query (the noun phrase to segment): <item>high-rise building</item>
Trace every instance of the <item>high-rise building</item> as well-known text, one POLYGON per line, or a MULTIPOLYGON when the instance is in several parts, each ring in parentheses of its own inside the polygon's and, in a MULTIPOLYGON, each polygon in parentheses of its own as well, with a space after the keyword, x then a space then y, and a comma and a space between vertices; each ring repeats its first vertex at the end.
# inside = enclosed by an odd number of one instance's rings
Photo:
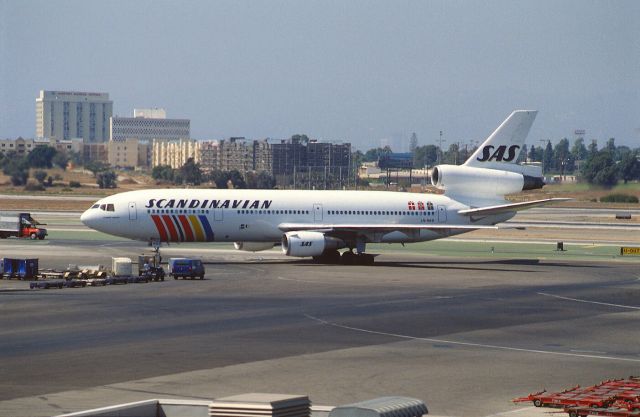
POLYGON ((81 138, 88 143, 105 142, 109 137, 109 121, 113 111, 113 103, 109 98, 108 93, 101 93, 66 91, 51 91, 41 90, 39 95, 36 99, 36 137, 43 138, 53 138, 65 140, 75 138, 81 138))
POLYGON ((295 170, 300 170, 300 168, 307 165, 307 155, 306 148, 297 137, 289 140, 281 140, 281 142, 272 144, 272 169, 273 175, 292 175, 295 170))
POLYGON ((110 118, 110 140, 122 140, 130 138, 136 138, 142 140, 151 140, 158 139, 171 140, 190 139, 190 119, 167 119, 165 109, 134 109, 134 117, 123 117, 115 116, 110 118))

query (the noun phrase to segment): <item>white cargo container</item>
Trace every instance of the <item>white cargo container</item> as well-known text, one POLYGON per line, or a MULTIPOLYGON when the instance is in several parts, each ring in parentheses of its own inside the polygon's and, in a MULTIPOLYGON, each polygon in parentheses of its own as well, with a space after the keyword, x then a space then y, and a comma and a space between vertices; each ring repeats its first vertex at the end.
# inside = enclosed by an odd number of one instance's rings
POLYGON ((122 257, 112 257, 112 274, 115 276, 128 276, 132 275, 132 261, 130 258, 122 257))

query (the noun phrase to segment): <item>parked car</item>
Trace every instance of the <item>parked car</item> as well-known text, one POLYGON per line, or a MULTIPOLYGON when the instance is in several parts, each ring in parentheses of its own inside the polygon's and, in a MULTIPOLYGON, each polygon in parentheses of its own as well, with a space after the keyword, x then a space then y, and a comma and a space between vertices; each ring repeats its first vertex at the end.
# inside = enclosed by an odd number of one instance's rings
POLYGON ((205 269, 201 260, 188 258, 171 258, 169 261, 169 273, 174 279, 178 279, 180 277, 193 279, 197 277, 202 280, 205 274, 205 269))

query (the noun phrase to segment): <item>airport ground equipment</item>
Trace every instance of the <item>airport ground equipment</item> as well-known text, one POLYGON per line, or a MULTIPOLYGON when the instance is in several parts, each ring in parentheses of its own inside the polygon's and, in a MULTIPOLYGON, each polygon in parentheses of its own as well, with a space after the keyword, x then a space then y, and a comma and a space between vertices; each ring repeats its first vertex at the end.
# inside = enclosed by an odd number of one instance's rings
POLYGON ((129 283, 129 276, 110 276, 105 279, 107 285, 127 284, 129 283))
POLYGON ((33 219, 29 213, 22 213, 0 212, 0 238, 4 239, 9 237, 28 238, 33 240, 38 239, 43 240, 47 235, 47 230, 38 226, 42 225, 42 224, 33 219))
POLYGON ((112 275, 117 276, 128 276, 132 275, 132 261, 130 258, 122 257, 112 257, 112 267, 111 271, 112 275))
POLYGON ((390 396, 388 397, 381 397, 356 403, 344 405, 336 407, 329 413, 329 417, 419 417, 429 413, 426 405, 423 401, 414 398, 397 396, 390 396))
POLYGON ((62 289, 65 285, 65 281, 60 280, 57 280, 53 281, 34 281, 30 282, 30 289, 49 289, 53 288, 62 289))
POLYGON ((625 379, 606 380, 595 385, 583 388, 576 386, 560 392, 549 393, 545 390, 522 397, 514 399, 513 402, 526 402, 531 401, 535 407, 545 407, 562 408, 573 416, 599 415, 606 416, 640 416, 640 377, 630 377, 625 379), (600 414, 587 414, 585 409, 592 413, 598 412, 600 414), (624 412, 638 414, 619 414, 624 412))
POLYGON ((38 279, 38 258, 22 258, 18 259, 12 258, 3 258, 1 262, 2 264, 2 273, 0 277, 10 279, 15 278, 23 280, 32 279, 38 279))
POLYGON ((623 405, 619 406, 614 406, 603 408, 577 407, 568 407, 563 410, 571 417, 601 416, 622 417, 640 417, 640 409, 632 408, 623 405))
POLYGON ((2 273, 0 277, 9 279, 17 277, 18 263, 18 259, 8 258, 2 258, 1 262, 2 264, 2 273))
POLYGON ((169 273, 174 279, 183 278, 187 278, 193 279, 197 277, 202 280, 205 274, 205 269, 201 260, 188 258, 171 258, 169 261, 169 273))
POLYGON ((87 286, 87 281, 85 280, 77 279, 74 279, 70 280, 65 280, 64 283, 64 287, 67 288, 82 288, 87 286))
POLYGON ((18 275, 21 280, 24 280, 37 278, 38 274, 38 264, 39 258, 32 258, 30 259, 18 259, 18 275))

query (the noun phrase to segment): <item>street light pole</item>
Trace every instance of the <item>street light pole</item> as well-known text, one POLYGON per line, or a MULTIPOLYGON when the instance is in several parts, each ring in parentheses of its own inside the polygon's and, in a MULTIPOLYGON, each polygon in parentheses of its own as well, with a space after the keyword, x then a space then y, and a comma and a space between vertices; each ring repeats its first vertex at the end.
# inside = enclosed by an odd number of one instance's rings
POLYGON ((441 129, 439 132, 439 151, 437 154, 437 160, 438 166, 441 162, 441 154, 443 153, 442 148, 443 136, 443 132, 441 129))

